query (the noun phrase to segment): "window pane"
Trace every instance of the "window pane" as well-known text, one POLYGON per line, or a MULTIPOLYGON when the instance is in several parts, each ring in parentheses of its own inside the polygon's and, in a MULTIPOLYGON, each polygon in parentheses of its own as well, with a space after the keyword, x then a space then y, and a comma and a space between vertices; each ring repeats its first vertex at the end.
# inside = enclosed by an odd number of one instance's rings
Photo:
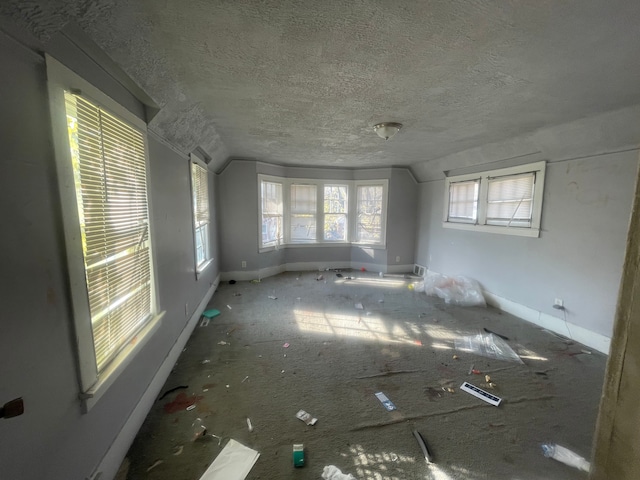
POLYGON ((470 181, 451 183, 449 187, 449 202, 448 221, 452 222, 473 223, 477 221, 478 200, 479 188, 479 179, 470 181))
POLYGON ((325 185, 324 190, 324 239, 331 241, 347 241, 347 235, 348 186, 344 185, 325 185))
POLYGON ((151 317, 151 266, 147 201, 145 141, 140 132, 81 97, 65 92, 67 121, 75 183, 95 355, 98 372, 103 371, 108 364, 151 317))
POLYGON ((261 184, 261 206, 262 210, 261 233, 262 245, 272 245, 282 241, 282 219, 283 215, 282 190, 282 184, 263 181, 261 184))
POLYGON ((290 233, 291 241, 316 241, 316 220, 317 198, 317 189, 316 185, 299 185, 291 184, 290 225, 290 233))
POLYGON ((535 181, 535 173, 528 173, 523 175, 515 175, 504 177, 490 178, 488 184, 488 193, 487 224, 494 225, 525 227, 531 227, 534 185, 535 181))
POLYGON ((196 269, 210 259, 209 234, 209 204, 208 181, 208 175, 206 169, 193 162, 191 169, 192 177, 192 200, 194 216, 194 228, 196 243, 196 269))
POLYGON ((357 186, 357 212, 356 241, 363 242, 378 243, 382 243, 382 217, 383 195, 383 187, 378 185, 373 185, 369 186, 357 186))

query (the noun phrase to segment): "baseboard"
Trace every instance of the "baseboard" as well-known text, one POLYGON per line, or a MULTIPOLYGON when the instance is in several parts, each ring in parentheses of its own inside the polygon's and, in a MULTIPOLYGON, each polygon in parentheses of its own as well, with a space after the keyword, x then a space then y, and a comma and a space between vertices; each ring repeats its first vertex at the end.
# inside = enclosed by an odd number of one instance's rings
POLYGON ((332 261, 330 262, 293 262, 271 267, 264 268, 259 270, 247 270, 224 272, 221 275, 221 280, 226 281, 230 280, 243 281, 247 281, 262 278, 266 278, 287 271, 324 271, 328 269, 350 269, 359 270, 364 267, 367 271, 389 273, 411 273, 413 269, 413 264, 400 264, 386 265, 348 261, 332 261))
POLYGON ((179 357, 206 307, 218 286, 220 281, 220 275, 218 275, 211 287, 207 292, 189 320, 150 383, 148 387, 98 466, 89 478, 91 480, 113 480, 125 456, 141 426, 158 396, 161 389, 179 357))
POLYGON ((504 298, 487 291, 483 291, 487 304, 518 317, 524 320, 561 335, 572 339, 604 354, 608 354, 611 340, 610 338, 566 321, 562 318, 556 317, 504 298))

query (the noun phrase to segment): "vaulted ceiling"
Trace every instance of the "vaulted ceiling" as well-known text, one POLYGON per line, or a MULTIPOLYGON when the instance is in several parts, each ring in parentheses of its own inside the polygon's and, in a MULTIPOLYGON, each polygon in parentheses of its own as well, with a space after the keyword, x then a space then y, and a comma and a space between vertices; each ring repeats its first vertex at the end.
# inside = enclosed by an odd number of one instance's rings
POLYGON ((640 2, 616 0, 463 0, 272 0, 150 0, 4 1, 0 8, 0 25, 14 36, 26 31, 43 44, 72 22, 116 62, 161 108, 149 126, 187 152, 200 145, 214 157, 214 169, 231 157, 251 158, 281 164, 354 167, 410 165, 435 159, 473 147, 504 140, 541 128, 640 103, 640 2), (396 121, 405 124, 399 135, 385 142, 373 132, 372 125, 382 121, 396 121))

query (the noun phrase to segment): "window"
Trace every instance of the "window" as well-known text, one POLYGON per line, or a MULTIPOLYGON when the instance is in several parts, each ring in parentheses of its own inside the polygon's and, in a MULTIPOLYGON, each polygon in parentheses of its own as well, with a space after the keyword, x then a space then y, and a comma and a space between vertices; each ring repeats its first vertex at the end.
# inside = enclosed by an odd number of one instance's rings
POLYGON ((292 184, 290 187, 291 200, 290 198, 290 213, 289 217, 290 223, 290 236, 291 242, 307 242, 316 240, 316 230, 317 190, 316 185, 306 185, 292 184))
POLYGON ((468 175, 446 178, 446 191, 444 221, 443 226, 450 228, 475 229, 481 231, 526 236, 539 236, 546 162, 538 163, 468 175))
POLYGON ((382 185, 357 185, 357 209, 356 240, 357 242, 374 244, 382 242, 382 225, 383 203, 383 196, 384 190, 382 185))
POLYGON ((348 181, 323 180, 318 179, 285 178, 258 174, 260 222, 261 231, 259 249, 272 248, 281 244, 301 246, 316 245, 334 246, 347 244, 351 242, 371 246, 384 246, 386 239, 386 215, 388 180, 348 181))
POLYGON ((283 234, 283 207, 282 184, 268 181, 262 181, 261 184, 261 247, 268 246, 274 246, 281 243, 283 234))
POLYGON ((210 207, 208 185, 208 176, 207 169, 199 164, 200 159, 196 156, 192 154, 191 172, 193 213, 195 244, 195 255, 196 273, 201 273, 211 261, 210 242, 210 215, 209 211, 210 207))
POLYGON ((153 270, 151 229, 147 190, 147 162, 146 125, 141 120, 52 58, 47 56, 47 71, 53 134, 64 224, 81 392, 85 412, 103 395, 159 326, 162 314, 158 314, 153 270))
POLYGON ((348 229, 347 217, 348 207, 348 185, 324 185, 324 240, 329 241, 339 241, 346 242, 348 229))

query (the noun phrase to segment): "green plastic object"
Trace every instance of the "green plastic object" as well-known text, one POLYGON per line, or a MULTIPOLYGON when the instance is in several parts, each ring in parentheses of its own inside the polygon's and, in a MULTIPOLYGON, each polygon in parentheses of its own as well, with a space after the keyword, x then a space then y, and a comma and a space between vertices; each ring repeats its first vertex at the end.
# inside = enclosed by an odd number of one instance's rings
POLYGON ((202 317, 203 316, 210 319, 220 315, 221 312, 219 310, 215 309, 208 309, 210 310, 206 310, 202 313, 202 317))
POLYGON ((305 463, 304 452, 304 448, 303 444, 293 444, 293 463, 296 468, 303 467, 305 463))

